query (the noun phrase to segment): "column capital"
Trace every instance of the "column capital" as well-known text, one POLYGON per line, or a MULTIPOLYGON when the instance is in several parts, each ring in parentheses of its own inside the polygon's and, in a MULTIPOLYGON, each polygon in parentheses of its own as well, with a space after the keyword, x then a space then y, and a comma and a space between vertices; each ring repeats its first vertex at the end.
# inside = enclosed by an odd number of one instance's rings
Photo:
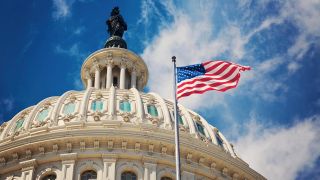
POLYGON ((113 53, 112 52, 108 52, 106 59, 108 60, 108 61, 113 59, 113 53))
POLYGON ((127 62, 125 60, 121 60, 123 61, 120 61, 120 68, 122 69, 123 68, 127 68, 127 62))
POLYGON ((113 67, 114 65, 114 60, 110 59, 108 59, 106 64, 108 65, 106 66, 110 66, 113 67))

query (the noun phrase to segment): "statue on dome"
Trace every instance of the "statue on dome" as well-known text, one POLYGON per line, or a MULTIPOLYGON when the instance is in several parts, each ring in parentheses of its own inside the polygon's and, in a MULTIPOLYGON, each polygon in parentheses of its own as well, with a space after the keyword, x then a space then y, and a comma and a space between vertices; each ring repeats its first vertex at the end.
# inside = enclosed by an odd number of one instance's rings
POLYGON ((115 7, 112 9, 111 16, 106 22, 106 23, 108 27, 108 32, 110 35, 110 37, 115 36, 122 37, 124 33, 127 29, 127 25, 120 13, 119 7, 115 7))

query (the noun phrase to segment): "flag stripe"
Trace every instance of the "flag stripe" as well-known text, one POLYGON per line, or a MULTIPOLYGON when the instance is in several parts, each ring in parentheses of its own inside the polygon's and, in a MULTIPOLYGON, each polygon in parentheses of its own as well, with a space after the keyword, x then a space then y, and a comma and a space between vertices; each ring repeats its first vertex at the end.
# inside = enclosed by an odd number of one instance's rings
POLYGON ((198 81, 203 82, 208 81, 208 83, 223 82, 229 81, 229 80, 234 78, 239 72, 239 69, 235 68, 229 71, 225 75, 221 77, 220 75, 214 75, 208 74, 201 76, 196 77, 198 78, 188 79, 183 81, 178 84, 178 88, 181 88, 185 86, 191 85, 197 82, 198 81))
POLYGON ((178 99, 182 97, 188 96, 192 94, 201 94, 205 92, 210 90, 214 90, 223 92, 229 89, 236 87, 239 81, 240 77, 240 71, 250 70, 250 66, 243 66, 229 62, 222 61, 218 60, 219 61, 207 61, 201 64, 198 64, 197 70, 195 65, 183 67, 177 67, 178 77, 183 75, 183 80, 180 81, 177 86, 177 97, 178 99), (204 73, 200 74, 197 72, 202 65, 205 71, 204 73))

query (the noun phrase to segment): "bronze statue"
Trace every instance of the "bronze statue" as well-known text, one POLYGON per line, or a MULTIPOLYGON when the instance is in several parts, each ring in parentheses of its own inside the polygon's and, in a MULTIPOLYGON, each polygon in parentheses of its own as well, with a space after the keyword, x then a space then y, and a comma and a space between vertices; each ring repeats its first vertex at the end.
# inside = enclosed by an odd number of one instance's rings
POLYGON ((122 37, 125 30, 126 32, 127 28, 127 25, 120 13, 119 7, 114 7, 111 13, 111 17, 106 21, 106 23, 108 27, 108 32, 110 35, 110 37, 115 36, 122 37))

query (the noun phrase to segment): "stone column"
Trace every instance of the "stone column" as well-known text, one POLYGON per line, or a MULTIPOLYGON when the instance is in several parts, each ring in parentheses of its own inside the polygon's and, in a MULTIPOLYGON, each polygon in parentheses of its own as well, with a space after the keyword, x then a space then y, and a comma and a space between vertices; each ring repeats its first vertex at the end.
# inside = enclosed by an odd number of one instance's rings
POLYGON ((156 172, 157 164, 153 163, 145 162, 144 165, 144 180, 156 180, 156 174, 157 176, 156 172))
POLYGON ((108 61, 107 67, 106 82, 106 89, 110 88, 112 84, 112 72, 113 66, 112 61, 108 61))
POLYGON ((100 67, 97 65, 95 65, 94 69, 95 67, 95 84, 94 85, 96 89, 99 89, 100 87, 100 67))
POLYGON ((121 63, 120 72, 120 89, 125 89, 125 72, 126 68, 124 63, 121 63))
POLYGON ((181 175, 181 179, 186 180, 195 180, 195 176, 194 173, 189 172, 185 171, 183 171, 181 175))
POLYGON ((62 175, 61 179, 64 180, 69 180, 73 179, 74 173, 74 169, 75 161, 77 157, 77 153, 70 153, 66 154, 60 154, 60 158, 62 161, 62 175))
POLYGON ((116 158, 115 158, 105 157, 107 158, 103 158, 103 165, 104 163, 102 179, 107 180, 115 180, 116 168, 115 170, 116 164, 116 158))
POLYGON ((21 178, 23 180, 32 180, 34 179, 34 175, 35 169, 37 165, 37 163, 35 159, 30 159, 32 160, 23 161, 19 163, 22 168, 21 173, 22 171, 21 178))
POLYGON ((134 67, 131 74, 131 88, 136 88, 136 77, 137 75, 136 70, 134 67))
POLYGON ((90 76, 88 79, 87 77, 87 88, 88 90, 91 86, 92 88, 92 80, 90 76))

